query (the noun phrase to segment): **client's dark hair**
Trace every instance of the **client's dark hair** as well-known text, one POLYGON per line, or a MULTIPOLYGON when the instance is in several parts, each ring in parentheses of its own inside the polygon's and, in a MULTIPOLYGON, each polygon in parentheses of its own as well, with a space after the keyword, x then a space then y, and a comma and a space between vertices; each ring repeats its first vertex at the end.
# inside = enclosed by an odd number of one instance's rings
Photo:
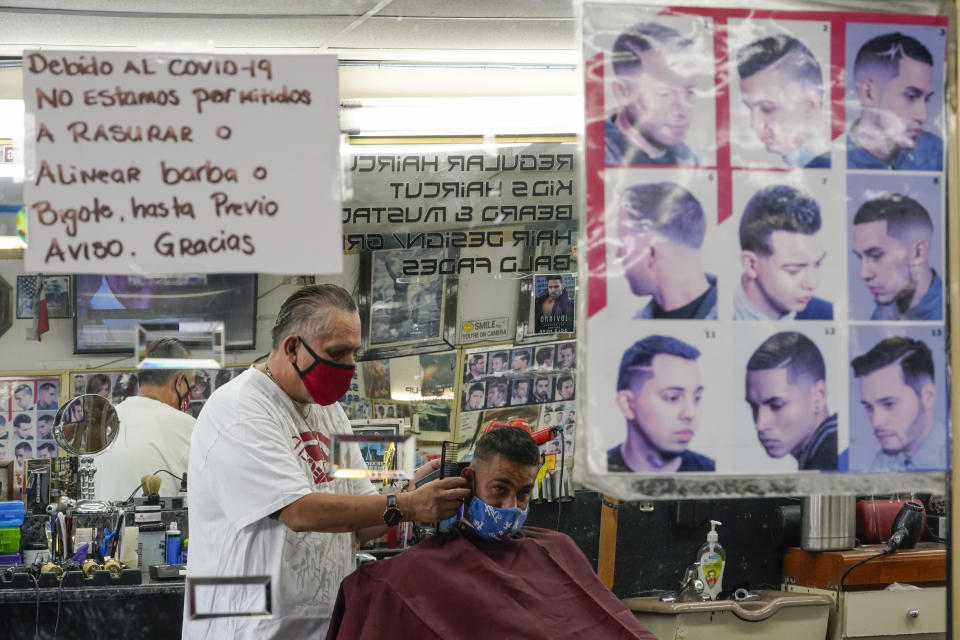
POLYGON ((473 457, 484 461, 489 461, 498 454, 517 464, 535 466, 539 467, 541 463, 539 449, 532 437, 527 431, 521 428, 508 426, 496 428, 486 433, 478 440, 473 457))

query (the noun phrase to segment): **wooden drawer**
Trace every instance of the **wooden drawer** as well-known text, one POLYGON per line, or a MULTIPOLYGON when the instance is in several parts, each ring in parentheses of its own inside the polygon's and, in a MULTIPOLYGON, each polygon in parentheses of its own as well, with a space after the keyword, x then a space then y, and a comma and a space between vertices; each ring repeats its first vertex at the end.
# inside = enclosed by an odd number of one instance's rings
POLYGON ((945 586, 905 591, 872 591, 848 592, 844 594, 842 608, 844 638, 859 638, 881 636, 905 636, 945 632, 947 624, 947 591, 945 586), (916 618, 909 615, 911 611, 917 612, 916 618))

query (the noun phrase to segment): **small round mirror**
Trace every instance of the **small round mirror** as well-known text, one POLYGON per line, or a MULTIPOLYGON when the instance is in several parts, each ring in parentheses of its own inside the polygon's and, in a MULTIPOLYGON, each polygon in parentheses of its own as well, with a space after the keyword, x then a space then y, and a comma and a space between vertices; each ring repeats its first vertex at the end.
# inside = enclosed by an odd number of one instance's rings
POLYGON ((53 430, 55 438, 60 446, 73 455, 94 455, 106 449, 117 436, 119 429, 119 419, 114 406, 105 398, 96 394, 86 394, 75 397, 60 407, 55 418, 53 430))

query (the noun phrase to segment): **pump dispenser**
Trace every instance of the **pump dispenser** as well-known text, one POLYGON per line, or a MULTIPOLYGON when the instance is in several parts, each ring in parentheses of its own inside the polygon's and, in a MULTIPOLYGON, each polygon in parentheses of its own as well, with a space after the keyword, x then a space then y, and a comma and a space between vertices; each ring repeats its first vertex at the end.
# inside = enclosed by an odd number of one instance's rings
POLYGON ((707 534, 707 541, 700 548, 697 555, 698 566, 698 576, 702 580, 704 587, 703 593, 709 595, 711 600, 715 600, 718 594, 722 589, 722 580, 726 559, 725 551, 718 541, 718 534, 715 528, 723 523, 710 519, 711 529, 707 534))

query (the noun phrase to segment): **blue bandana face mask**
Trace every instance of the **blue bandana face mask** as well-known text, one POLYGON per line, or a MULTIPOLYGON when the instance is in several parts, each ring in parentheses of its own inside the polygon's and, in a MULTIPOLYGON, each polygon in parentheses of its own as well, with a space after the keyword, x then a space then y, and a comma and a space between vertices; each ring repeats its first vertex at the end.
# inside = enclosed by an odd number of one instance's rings
POLYGON ((525 521, 529 511, 529 504, 524 510, 516 507, 510 508, 498 508, 487 504, 475 496, 469 504, 467 517, 478 535, 487 540, 496 542, 505 540, 519 531, 525 521))

